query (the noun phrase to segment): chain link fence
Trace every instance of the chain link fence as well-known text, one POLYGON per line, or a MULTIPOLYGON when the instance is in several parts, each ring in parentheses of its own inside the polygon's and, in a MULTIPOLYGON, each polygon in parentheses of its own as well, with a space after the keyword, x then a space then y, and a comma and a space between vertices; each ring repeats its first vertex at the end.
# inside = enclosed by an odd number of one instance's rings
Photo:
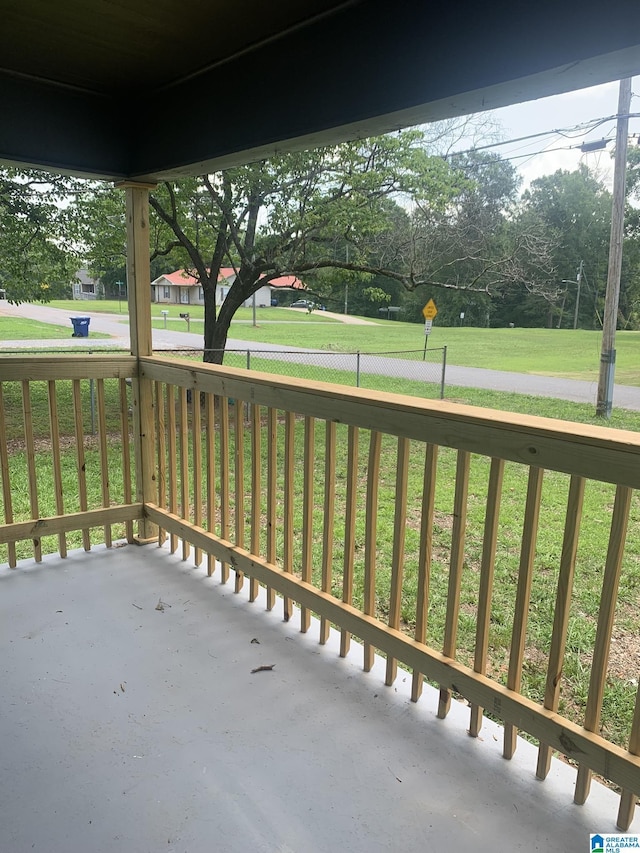
MULTIPOLYGON (((388 391, 426 398, 444 398, 447 347, 420 350, 363 352, 337 352, 321 350, 229 349, 224 350, 224 366, 261 371, 291 377, 329 382, 366 389, 388 391)), ((203 357, 204 350, 182 349, 155 351, 167 354, 191 355, 203 357)), ((222 351, 206 350, 211 355, 222 351)))

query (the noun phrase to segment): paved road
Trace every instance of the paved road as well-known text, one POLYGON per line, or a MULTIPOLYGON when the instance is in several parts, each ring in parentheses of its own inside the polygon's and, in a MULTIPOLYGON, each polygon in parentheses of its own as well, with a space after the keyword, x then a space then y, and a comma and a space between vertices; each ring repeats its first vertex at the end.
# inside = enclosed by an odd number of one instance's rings
MULTIPOLYGON (((461 386, 519 393, 595 404, 598 383, 459 366, 448 363, 446 370, 446 386, 461 386)), ((18 316, 59 325, 69 325, 70 339, 38 341, 10 341, 2 345, 6 351, 20 348, 57 349, 90 349, 110 347, 121 349, 129 349, 129 329, 125 317, 80 311, 74 312, 75 316, 91 316, 90 332, 103 332, 109 338, 71 338, 70 312, 41 305, 12 306, 3 301, 0 305, 0 315, 18 316)), ((434 364, 370 356, 362 358, 361 372, 382 373, 394 377, 440 381, 434 364)), ((188 348, 200 349, 202 345, 202 332, 179 332, 161 329, 153 329, 153 345, 155 350, 188 348)), ((614 391, 614 405, 621 408, 640 411, 640 387, 616 385, 614 391)), ((268 353, 279 353, 278 358, 282 360, 282 346, 229 338, 228 349, 260 351, 268 358, 268 353)), ((355 362, 347 364, 345 355, 327 353, 313 355, 313 364, 355 371, 355 362), (343 363, 335 363, 340 357, 343 363)), ((310 363, 312 350, 285 346, 292 361, 310 363)))

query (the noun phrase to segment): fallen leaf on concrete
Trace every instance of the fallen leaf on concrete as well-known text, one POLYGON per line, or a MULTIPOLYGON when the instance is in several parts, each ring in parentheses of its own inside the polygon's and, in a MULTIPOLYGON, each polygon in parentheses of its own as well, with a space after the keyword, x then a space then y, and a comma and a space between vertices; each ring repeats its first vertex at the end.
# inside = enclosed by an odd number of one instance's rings
POLYGON ((252 675, 253 674, 258 672, 269 671, 273 671, 275 664, 271 665, 262 665, 251 670, 252 675))
POLYGON ((250 644, 260 644, 260 642, 257 638, 253 638, 250 642, 252 643, 250 644))

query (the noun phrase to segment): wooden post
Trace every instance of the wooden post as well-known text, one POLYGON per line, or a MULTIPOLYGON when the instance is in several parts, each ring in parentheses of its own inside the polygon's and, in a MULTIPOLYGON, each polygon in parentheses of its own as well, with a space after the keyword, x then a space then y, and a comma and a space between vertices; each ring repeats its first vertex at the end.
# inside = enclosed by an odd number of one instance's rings
MULTIPOLYGON (((150 260, 149 237, 149 189, 153 189, 156 185, 131 182, 123 182, 116 185, 126 191, 127 233, 127 284, 130 326, 131 353, 138 359, 152 354, 150 260)), ((151 380, 140 376, 139 361, 133 382, 133 423, 136 473, 136 500, 145 503, 156 503, 156 477, 155 473, 153 389, 151 380)), ((144 544, 157 538, 158 534, 157 526, 145 519, 139 522, 137 543, 144 544)))

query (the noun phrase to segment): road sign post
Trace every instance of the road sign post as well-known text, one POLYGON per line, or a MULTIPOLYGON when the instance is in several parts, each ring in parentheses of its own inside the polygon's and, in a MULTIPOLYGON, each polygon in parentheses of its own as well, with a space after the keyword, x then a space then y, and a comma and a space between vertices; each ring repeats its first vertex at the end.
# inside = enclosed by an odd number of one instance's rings
POLYGON ((425 319, 425 342, 423 356, 423 361, 425 361, 428 341, 428 337, 432 329, 433 320, 437 314, 437 309, 432 298, 425 305, 422 310, 423 315, 425 319))

